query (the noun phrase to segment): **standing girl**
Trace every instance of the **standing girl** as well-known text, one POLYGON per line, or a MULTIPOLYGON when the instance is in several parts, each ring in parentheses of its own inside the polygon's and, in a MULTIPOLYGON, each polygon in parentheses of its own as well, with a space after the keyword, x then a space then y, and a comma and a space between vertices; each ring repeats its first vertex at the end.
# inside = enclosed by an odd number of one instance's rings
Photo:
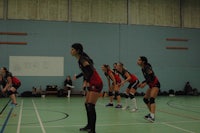
POLYGON ((140 56, 137 62, 137 63, 142 69, 143 74, 145 79, 143 82, 138 85, 138 87, 143 88, 148 84, 149 86, 149 90, 148 88, 143 99, 144 102, 147 106, 150 112, 149 114, 144 117, 147 120, 151 122, 154 122, 155 120, 155 110, 156 108, 155 99, 157 96, 159 92, 160 88, 160 83, 157 77, 155 76, 154 71, 153 71, 151 66, 148 62, 147 58, 143 56, 140 56))
POLYGON ((122 87, 126 82, 129 82, 129 84, 126 90, 125 96, 126 100, 126 104, 124 108, 121 109, 125 109, 123 110, 128 109, 130 108, 129 103, 129 99, 130 97, 131 107, 132 105, 131 110, 131 112, 133 112, 137 111, 138 107, 137 109, 137 104, 136 100, 135 95, 137 88, 138 83, 139 85, 139 81, 137 77, 133 74, 132 74, 125 69, 122 63, 118 62, 120 63, 117 63, 117 67, 116 67, 118 72, 124 79, 121 83, 122 87))
POLYGON ((78 43, 74 43, 71 47, 71 55, 75 57, 78 61, 79 66, 87 83, 88 92, 86 96, 85 105, 86 110, 87 114, 87 118, 88 122, 86 126, 80 129, 80 131, 88 131, 88 133, 95 133, 96 119, 96 113, 95 106, 97 101, 99 97, 99 95, 103 87, 103 83, 99 75, 93 65, 93 61, 92 60, 83 50, 82 44, 78 43))
POLYGON ((114 73, 115 72, 111 70, 109 66, 109 65, 104 64, 102 67, 102 70, 107 78, 108 82, 109 92, 108 94, 110 98, 110 102, 105 106, 113 106, 113 91, 115 92, 115 96, 117 99, 118 104, 114 107, 116 108, 120 108, 122 107, 121 102, 121 97, 119 93, 121 80, 118 74, 114 73), (112 81, 112 85, 110 81, 110 79, 112 81))

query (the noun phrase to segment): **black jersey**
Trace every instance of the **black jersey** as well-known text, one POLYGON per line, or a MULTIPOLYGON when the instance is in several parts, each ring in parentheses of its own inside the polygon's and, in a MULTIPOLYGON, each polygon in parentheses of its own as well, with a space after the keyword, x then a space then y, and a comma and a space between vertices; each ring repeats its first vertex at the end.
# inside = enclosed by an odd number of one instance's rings
POLYGON ((143 67, 145 68, 142 68, 143 76, 144 74, 145 81, 142 82, 144 82, 148 83, 147 84, 154 81, 156 77, 154 73, 150 64, 148 64, 143 67))
POLYGON ((64 86, 68 85, 67 84, 72 86, 72 80, 70 79, 71 80, 66 79, 64 82, 64 86))
POLYGON ((79 60, 78 61, 79 66, 82 71, 82 73, 84 77, 85 80, 88 81, 89 81, 93 73, 94 69, 93 64, 89 58, 85 56, 81 56, 79 60), (90 65, 84 66, 83 65, 83 64, 86 60, 89 64, 90 65))

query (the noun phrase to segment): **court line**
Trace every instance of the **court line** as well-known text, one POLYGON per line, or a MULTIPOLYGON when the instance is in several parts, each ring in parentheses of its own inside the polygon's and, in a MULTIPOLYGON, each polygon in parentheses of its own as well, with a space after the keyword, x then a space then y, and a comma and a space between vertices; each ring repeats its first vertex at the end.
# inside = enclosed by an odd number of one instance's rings
POLYGON ((11 105, 11 108, 6 118, 6 120, 5 120, 1 130, 0 133, 3 133, 4 130, 10 117, 12 112, 14 108, 15 107, 11 105))
MULTIPOLYGON (((103 124, 103 123, 95 125, 98 127, 105 127, 120 126, 127 126, 138 125, 142 125, 157 124, 161 124, 159 125, 168 124, 170 125, 174 123, 187 123, 200 122, 200 121, 176 121, 172 122, 160 122, 151 123, 147 122, 133 123, 117 123, 109 124, 111 123, 103 124), (170 124, 168 123, 172 123, 170 124)), ((74 124, 72 125, 58 125, 50 126, 46 126, 44 127, 51 128, 57 128, 61 127, 59 128, 66 127, 80 127, 85 125, 79 124, 74 124)), ((23 126, 23 128, 36 127, 40 127, 36 125, 37 126, 23 126)))
POLYGON ((23 101, 22 99, 20 106, 21 105, 20 107, 20 111, 19 116, 17 129, 17 133, 20 133, 21 124, 22 114, 23 105, 23 101))
POLYGON ((164 123, 162 124, 165 125, 179 130, 190 133, 195 133, 195 132, 181 128, 170 124, 164 123))
POLYGON ((43 133, 46 133, 45 129, 44 128, 44 127, 39 114, 37 108, 33 99, 32 100, 33 106, 36 114, 41 128, 43 133))
POLYGON ((4 111, 10 102, 11 100, 10 98, 8 101, 2 110, 1 109, 0 115, 3 114, 4 111))

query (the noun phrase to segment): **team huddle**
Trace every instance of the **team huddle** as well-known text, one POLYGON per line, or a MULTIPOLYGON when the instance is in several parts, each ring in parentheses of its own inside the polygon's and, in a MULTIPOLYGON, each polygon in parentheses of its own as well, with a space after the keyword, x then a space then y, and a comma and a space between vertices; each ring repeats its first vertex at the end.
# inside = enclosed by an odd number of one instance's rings
MULTIPOLYGON (((117 104, 115 108, 129 109, 133 112, 137 111, 137 103, 135 97, 135 95, 137 88, 144 88, 147 84, 149 87, 146 92, 143 99, 144 102, 147 106, 149 110, 149 114, 143 117, 150 122, 154 122, 155 120, 155 98, 157 97, 160 87, 160 83, 158 79, 155 75, 151 65, 148 63, 148 59, 141 55, 137 61, 137 64, 140 66, 145 79, 144 81, 140 82, 136 76, 125 69, 123 63, 119 62, 114 64, 114 68, 113 70, 108 66, 110 65, 105 64, 102 66, 102 70, 107 78, 108 80, 109 93, 108 94, 110 98, 110 102, 105 106, 114 106, 113 104, 113 100, 114 94, 117 99, 117 104), (124 107, 122 107, 121 103, 121 99, 119 91, 121 86, 123 86, 127 81, 129 84, 126 90, 126 94, 125 95, 126 99, 126 103, 124 107), (121 80, 120 75, 122 76, 124 80, 121 80), (129 104, 129 100, 130 100, 131 104, 129 104)), ((99 75, 93 65, 93 60, 83 51, 83 47, 82 44, 78 43, 74 43, 71 47, 71 55, 75 57, 78 61, 79 66, 82 72, 81 74, 84 78, 85 86, 88 90, 86 97, 85 106, 87 114, 87 121, 88 119, 86 126, 82 128, 80 128, 80 131, 86 131, 89 133, 96 133, 95 129, 96 121, 96 111, 95 106, 98 99, 100 93, 103 87, 103 83, 99 75)))

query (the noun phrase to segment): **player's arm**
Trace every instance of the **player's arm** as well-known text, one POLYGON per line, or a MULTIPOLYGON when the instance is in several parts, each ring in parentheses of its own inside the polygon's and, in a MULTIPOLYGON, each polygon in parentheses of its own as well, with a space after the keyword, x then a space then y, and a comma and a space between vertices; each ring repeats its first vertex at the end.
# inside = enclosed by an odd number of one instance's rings
POLYGON ((121 84, 123 85, 127 82, 131 80, 131 75, 127 72, 125 72, 125 76, 128 77, 124 80, 123 80, 121 84))
POLYGON ((2 91, 4 92, 9 89, 12 85, 12 79, 9 75, 9 77, 7 77, 7 82, 5 86, 2 91))
POLYGON ((89 82, 91 77, 92 77, 93 72, 93 68, 92 67, 87 60, 84 60, 82 63, 82 64, 84 68, 83 72, 84 70, 84 75, 86 79, 87 82, 89 82))

